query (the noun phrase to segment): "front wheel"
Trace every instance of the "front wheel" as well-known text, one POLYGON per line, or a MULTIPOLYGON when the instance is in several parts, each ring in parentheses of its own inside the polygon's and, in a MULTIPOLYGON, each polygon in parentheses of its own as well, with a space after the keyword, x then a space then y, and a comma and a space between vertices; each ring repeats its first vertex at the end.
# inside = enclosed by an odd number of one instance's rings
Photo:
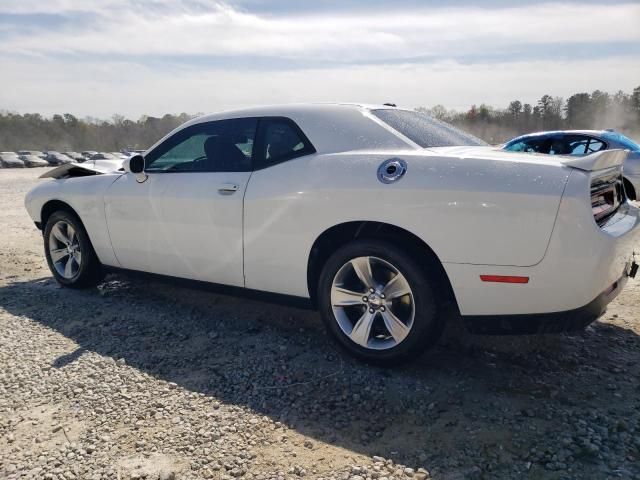
POLYGON ((44 231, 44 246, 48 265, 55 279, 63 286, 75 288, 84 288, 96 285, 103 277, 102 269, 88 236, 81 222, 78 217, 67 211, 62 210, 54 212, 48 219, 44 231))
POLYGON ((329 332, 338 343, 351 354, 365 361, 385 365, 397 364, 414 358, 436 342, 442 331, 443 323, 439 317, 432 282, 423 270, 419 261, 389 242, 380 240, 357 240, 337 250, 326 263, 319 281, 318 299, 322 318, 329 332))

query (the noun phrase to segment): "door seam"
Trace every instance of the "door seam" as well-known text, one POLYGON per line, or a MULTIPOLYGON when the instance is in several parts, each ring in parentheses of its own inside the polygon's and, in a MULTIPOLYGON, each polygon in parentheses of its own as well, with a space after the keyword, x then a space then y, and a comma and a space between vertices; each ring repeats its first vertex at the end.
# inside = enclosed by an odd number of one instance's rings
POLYGON ((245 256, 245 201, 246 195, 250 185, 251 179, 255 171, 251 171, 244 190, 242 200, 242 231, 241 235, 242 249, 242 265, 243 283, 243 287, 246 288, 247 283, 246 279, 245 256))

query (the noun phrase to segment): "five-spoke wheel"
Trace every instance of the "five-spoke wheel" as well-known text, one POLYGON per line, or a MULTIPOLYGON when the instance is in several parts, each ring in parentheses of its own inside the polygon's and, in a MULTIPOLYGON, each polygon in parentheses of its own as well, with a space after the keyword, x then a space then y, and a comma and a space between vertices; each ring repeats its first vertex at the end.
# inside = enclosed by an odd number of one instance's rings
POLYGON ((334 277, 331 293, 331 302, 334 315, 341 329, 354 342, 362 347, 374 349, 386 349, 395 347, 407 337, 413 324, 415 313, 415 306, 411 289, 405 277, 397 268, 387 261, 373 256, 364 256, 352 259, 341 267, 334 277))
POLYGON ((62 219, 53 225, 49 239, 49 253, 53 264, 58 274, 67 279, 71 280, 79 273, 82 260, 82 251, 79 243, 79 239, 73 226, 62 219))
POLYGON ((327 260, 318 283, 318 301, 323 320, 329 331, 340 345, 356 356, 375 363, 390 364, 407 360, 423 351, 437 340, 442 330, 442 322, 438 314, 438 306, 433 293, 432 280, 424 268, 425 263, 419 258, 412 257, 412 251, 402 250, 389 241, 381 240, 356 240, 340 248, 327 260))
POLYGON ((44 231, 44 238, 45 252, 50 269, 53 275, 59 283, 65 286, 81 288, 94 285, 102 279, 102 269, 88 236, 81 221, 72 212, 65 210, 60 210, 51 214, 47 219, 44 231))

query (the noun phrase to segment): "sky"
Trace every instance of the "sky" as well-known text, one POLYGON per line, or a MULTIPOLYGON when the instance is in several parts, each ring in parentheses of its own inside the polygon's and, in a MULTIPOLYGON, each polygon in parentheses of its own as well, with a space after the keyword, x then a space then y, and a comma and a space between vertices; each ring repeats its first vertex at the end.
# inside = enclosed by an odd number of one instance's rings
POLYGON ((579 91, 631 91, 640 84, 640 1, 576 1, 546 2, 489 0, 484 2, 419 0, 315 0, 229 0, 0 0, 0 110, 50 114, 59 113, 105 118, 119 113, 131 118, 169 113, 204 113, 258 104, 331 101, 377 103, 391 102, 407 107, 442 105, 460 111, 481 103, 504 108, 513 99, 534 103, 544 94, 566 97, 579 91))

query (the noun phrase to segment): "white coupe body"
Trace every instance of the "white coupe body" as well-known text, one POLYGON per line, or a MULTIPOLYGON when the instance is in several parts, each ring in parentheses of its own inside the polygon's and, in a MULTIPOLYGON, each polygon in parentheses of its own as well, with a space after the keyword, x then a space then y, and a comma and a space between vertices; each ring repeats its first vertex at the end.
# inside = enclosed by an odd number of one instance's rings
MULTIPOLYGON (((191 121, 170 133, 145 153, 145 172, 132 173, 127 160, 124 170, 80 177, 52 171, 53 180, 40 182, 25 198, 30 217, 44 229, 51 210, 67 207, 80 218, 101 265, 315 299, 320 265, 314 265, 314 254, 327 236, 358 238, 380 228, 391 228, 400 247, 403 235, 422 244, 444 269, 460 313, 471 324, 492 318, 525 318, 530 315, 577 311, 597 302, 597 317, 621 287, 632 268, 634 251, 640 243, 639 210, 624 199, 618 199, 604 221, 596 221, 593 200, 594 182, 603 176, 614 188, 625 154, 621 151, 606 151, 577 159, 507 152, 471 141, 472 145, 430 146, 430 133, 410 124, 416 114, 393 107, 331 104, 264 107, 208 115, 191 121), (234 118, 256 120, 256 137, 233 140, 253 164, 248 168, 196 168, 166 163, 158 170, 153 166, 166 160, 162 153, 181 135, 191 141, 186 132, 201 132, 205 125, 217 125, 234 118), (268 141, 269 118, 291 122, 303 140, 282 160, 267 161, 278 145, 268 141), (382 163, 393 163, 389 182, 379 175, 382 163), (423 134, 426 145, 415 140, 423 134)), ((435 130, 434 145, 443 143, 436 135, 450 127, 431 120, 435 130)))

